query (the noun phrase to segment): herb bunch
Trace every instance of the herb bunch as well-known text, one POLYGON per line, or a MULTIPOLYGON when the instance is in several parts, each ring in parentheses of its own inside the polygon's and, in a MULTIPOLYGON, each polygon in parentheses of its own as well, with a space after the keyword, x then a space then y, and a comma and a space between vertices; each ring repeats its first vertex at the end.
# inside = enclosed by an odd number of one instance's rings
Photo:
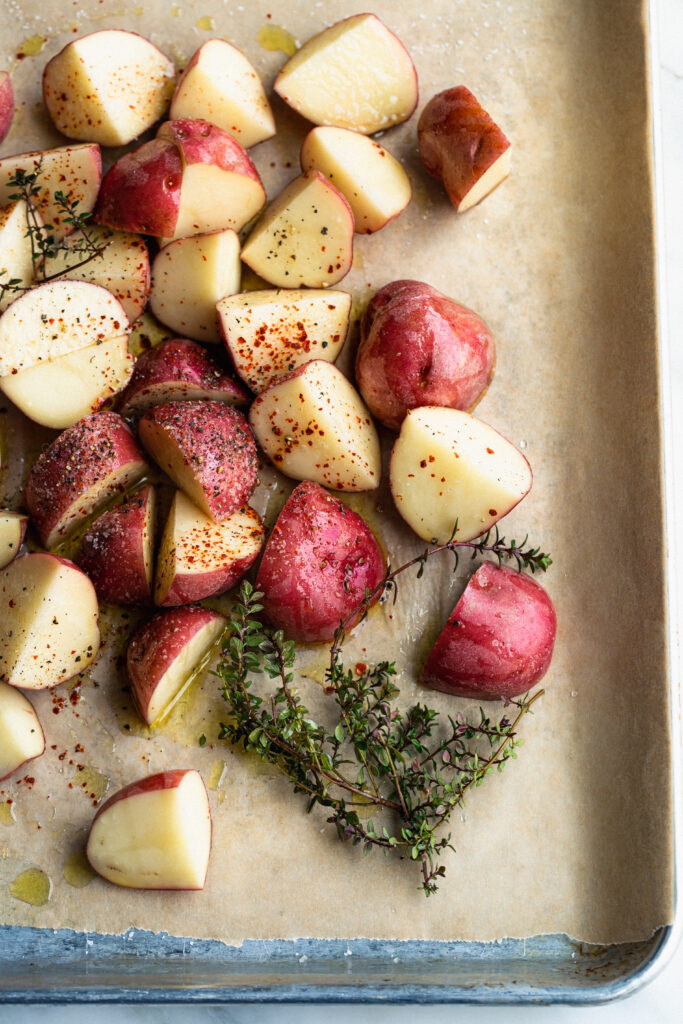
POLYGON ((384 661, 369 667, 346 668, 341 661, 341 650, 349 623, 366 612, 380 594, 397 596, 397 577, 416 565, 421 578, 428 560, 439 552, 449 550, 458 558, 459 549, 468 548, 474 556, 487 552, 533 571, 545 571, 552 561, 538 549, 501 538, 497 530, 474 542, 454 541, 454 534, 446 544, 435 546, 386 575, 375 591, 367 591, 359 607, 339 626, 330 649, 330 661, 325 673, 325 689, 333 700, 336 720, 330 728, 315 722, 295 686, 295 645, 280 632, 269 629, 259 621, 261 594, 244 580, 227 628, 217 672, 230 713, 229 721, 221 724, 219 737, 273 764, 291 781, 295 793, 306 796, 308 813, 318 805, 326 809, 340 839, 360 846, 367 855, 374 847, 413 859, 421 868, 421 888, 428 897, 438 889, 437 880, 446 874, 440 857, 452 847, 450 834, 442 831, 456 807, 462 807, 468 791, 481 785, 485 778, 516 757, 523 740, 517 736, 517 726, 544 691, 506 702, 506 712, 496 721, 479 708, 479 715, 469 719, 461 713, 446 718, 420 702, 403 711, 396 706, 395 664, 384 661), (253 677, 262 673, 278 685, 264 697, 253 690, 253 677))

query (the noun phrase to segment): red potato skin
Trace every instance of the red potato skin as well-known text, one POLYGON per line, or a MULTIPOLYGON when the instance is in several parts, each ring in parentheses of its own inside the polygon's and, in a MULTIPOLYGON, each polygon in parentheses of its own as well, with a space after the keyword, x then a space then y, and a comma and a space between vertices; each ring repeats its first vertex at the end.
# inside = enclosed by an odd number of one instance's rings
POLYGON ((2 71, 0 74, 0 143, 5 139, 12 125, 14 116, 14 93, 11 78, 8 72, 2 71))
POLYGON ((118 408, 122 415, 141 413, 158 404, 173 401, 187 400, 189 390, 203 392, 202 398, 217 399, 217 393, 221 393, 221 401, 238 406, 247 406, 249 399, 246 390, 230 376, 224 374, 208 353, 197 343, 185 338, 172 338, 142 353, 137 359, 131 380, 119 397, 118 408))
POLYGON ((128 153, 115 162, 103 178, 94 214, 95 222, 112 228, 161 237, 173 237, 179 212, 182 177, 182 160, 178 148, 172 141, 156 138, 128 153))
MULTIPOLYGON (((385 575, 385 562, 375 536, 363 519, 317 483, 303 482, 296 487, 280 513, 266 546, 256 580, 256 588, 263 592, 264 615, 275 628, 282 629, 289 639, 302 642, 329 642, 342 620, 346 619, 364 598, 366 590, 374 591, 385 575)), ((349 629, 358 622, 357 617, 349 625, 349 629)))
POLYGON ((40 456, 29 473, 24 490, 25 505, 43 543, 70 506, 87 490, 118 467, 131 463, 144 463, 144 456, 124 420, 116 412, 102 411, 87 416, 62 432, 40 456))
POLYGON ((225 171, 245 175, 261 183, 260 176, 247 152, 236 139, 227 132, 212 123, 199 119, 180 119, 164 122, 157 131, 157 138, 173 142, 178 148, 184 165, 203 163, 215 165, 225 171))
POLYGON ((252 555, 232 561, 230 565, 212 572, 184 573, 178 573, 175 577, 171 586, 164 598, 157 603, 159 607, 169 608, 202 600, 206 598, 224 593, 236 584, 244 576, 254 563, 260 552, 258 548, 252 555))
POLYGON ((165 435, 167 443, 178 450, 204 492, 210 517, 215 522, 221 522, 247 502, 256 487, 258 470, 258 459, 255 441, 248 423, 243 414, 231 406, 214 400, 202 400, 186 402, 168 402, 156 406, 141 418, 138 427, 140 440, 165 472, 169 468, 156 444, 157 430, 165 435))
POLYGON ((163 771, 143 778, 127 785, 115 793, 99 807, 93 819, 93 823, 108 809, 121 800, 161 790, 177 788, 185 775, 195 769, 180 769, 163 771))
POLYGON ((551 661, 556 632, 556 615, 550 598, 542 586, 530 577, 513 569, 485 561, 470 580, 429 655, 421 676, 422 683, 442 692, 480 700, 508 699, 526 693, 543 677, 551 661))
POLYGON ((152 600, 151 588, 147 578, 144 555, 143 534, 153 488, 146 487, 120 505, 102 514, 85 533, 74 561, 91 579, 100 602, 119 605, 149 605, 152 600))
POLYGON ((507 138, 469 89, 461 85, 446 90, 433 97, 423 110, 418 123, 418 142, 421 161, 429 174, 443 183, 450 200, 456 210, 476 182, 511 144, 507 138))
POLYGON ((186 606, 157 614, 138 629, 130 641, 127 653, 127 670, 134 698, 142 716, 146 720, 146 710, 158 684, 177 658, 182 654, 187 645, 202 628, 219 619, 225 620, 219 613, 195 605, 186 606))
POLYGON ((407 411, 422 406, 445 406, 468 411, 475 406, 490 382, 495 361, 495 344, 486 324, 477 314, 424 283, 411 280, 400 280, 386 285, 376 293, 366 310, 361 323, 361 339, 356 358, 356 378, 360 392, 374 416, 390 429, 398 431, 407 411))

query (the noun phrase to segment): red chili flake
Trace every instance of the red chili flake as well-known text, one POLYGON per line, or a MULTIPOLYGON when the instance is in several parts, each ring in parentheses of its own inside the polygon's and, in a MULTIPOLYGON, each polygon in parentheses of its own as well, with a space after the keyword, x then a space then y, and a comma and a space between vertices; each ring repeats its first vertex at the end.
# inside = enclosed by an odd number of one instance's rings
POLYGON ((361 677, 365 673, 367 669, 367 665, 362 662, 358 662, 355 667, 356 674, 361 677))

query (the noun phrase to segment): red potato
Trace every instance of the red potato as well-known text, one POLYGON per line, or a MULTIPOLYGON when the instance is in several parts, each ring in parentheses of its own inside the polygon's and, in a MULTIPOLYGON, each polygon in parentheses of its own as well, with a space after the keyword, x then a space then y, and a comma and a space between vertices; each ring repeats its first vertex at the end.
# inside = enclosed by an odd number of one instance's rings
POLYGON ((225 592, 241 579, 255 561, 262 548, 265 537, 264 527, 257 513, 246 504, 216 525, 181 492, 177 491, 163 533, 158 554, 155 587, 155 602, 158 606, 169 607, 196 601, 225 592))
MULTIPOLYGON (((24 200, 16 200, 0 209, 0 283, 6 283, 10 279, 17 282, 18 287, 25 288, 29 287, 34 283, 35 273, 31 237, 26 230, 28 206, 24 200)), ((6 293, 0 296, 0 314, 4 311, 18 295, 9 288, 6 293)), ((36 218, 41 223, 39 213, 36 218)))
POLYGON ((167 771, 146 777, 119 790, 101 806, 92 822, 86 848, 86 855, 93 869, 104 878, 120 886, 144 889, 175 890, 201 890, 205 883, 211 846, 211 819, 207 791, 198 771, 185 769, 167 771))
POLYGON ((172 236, 177 222, 180 203, 183 166, 180 153, 174 143, 165 139, 155 138, 126 154, 113 164, 103 178, 94 212, 94 219, 99 224, 125 231, 158 236, 172 236))
POLYGON ((508 699, 527 692, 545 675, 551 660, 556 632, 556 616, 550 597, 541 585, 527 575, 507 567, 485 562, 478 569, 468 583, 431 652, 423 669, 421 681, 432 688, 459 696, 483 700, 508 699))
POLYGON ((3 141, 9 132, 14 118, 14 93, 11 78, 7 71, 0 71, 0 143, 3 141))
POLYGON ((21 513, 0 509, 0 569, 4 568, 16 557, 23 542, 28 523, 28 516, 21 513))
POLYGON ((418 281, 403 280, 389 283, 377 292, 366 309, 361 325, 361 339, 356 358, 356 378, 360 392, 374 416, 390 429, 398 431, 409 409, 428 405, 470 410, 478 401, 490 382, 495 359, 495 345, 487 326, 477 314, 428 285, 418 281))
POLYGON ((78 145, 67 146, 43 151, 34 151, 6 157, 0 160, 0 206, 5 206, 11 201, 9 197, 16 192, 15 186, 9 184, 9 179, 21 169, 27 173, 40 172, 36 184, 37 191, 33 198, 35 204, 45 224, 49 224, 54 235, 60 239, 73 232, 73 225, 64 219, 64 211, 60 210, 55 200, 55 193, 61 191, 78 204, 78 210, 81 214, 93 211, 102 179, 101 156, 99 146, 91 142, 78 145))
POLYGON ((38 552, 21 556, 10 563, 0 574, 0 681, 25 689, 44 689, 53 687, 84 670, 93 660, 99 648, 98 609, 95 591, 89 578, 70 561, 50 553, 38 552))
MULTIPOLYGON (((316 483, 304 482, 297 486, 281 511, 266 546, 258 571, 256 586, 263 594, 264 615, 275 628, 282 629, 289 639, 304 642, 326 642, 331 640, 341 621, 349 616, 365 596, 366 590, 373 591, 384 578, 385 562, 375 536, 362 518, 316 483)), ((357 618, 348 625, 356 625, 357 618)))
POLYGON ((35 711, 31 703, 18 689, 0 681, 0 781, 8 777, 28 761, 40 756, 45 751, 45 740, 43 731, 35 711))
POLYGON ((159 404, 168 402, 210 399, 241 407, 247 405, 249 400, 246 390, 235 380, 224 373, 202 346, 188 339, 173 338, 143 352, 137 359, 131 380, 119 397, 118 410, 124 416, 138 415, 159 404))
POLYGON ((221 522, 246 503, 256 487, 258 470, 258 460, 255 442, 244 414, 224 403, 212 400, 185 402, 168 402, 156 406, 143 415, 138 424, 138 434, 142 444, 157 463, 200 509, 216 523, 221 522))
POLYGON ((477 204, 507 176, 510 170, 511 144, 502 131, 466 86, 458 86, 439 93, 430 100, 422 112, 418 125, 418 141, 421 160, 428 173, 443 183, 450 200, 456 210, 462 212, 477 204))
POLYGON ((132 692, 141 717, 149 726, 163 715, 168 713, 184 689, 187 682, 226 626, 227 620, 217 612, 193 604, 159 613, 140 627, 131 638, 127 653, 127 670, 132 692))
POLYGON ((151 603, 154 565, 154 535, 155 495, 152 486, 147 486, 128 498, 121 504, 105 512, 95 520, 85 533, 74 559, 75 563, 90 577, 100 602, 121 605, 145 605, 151 603))
POLYGON ((109 410, 89 415, 62 432, 40 456, 29 473, 24 490, 26 506, 44 545, 49 548, 69 534, 85 517, 98 510, 112 497, 140 479, 149 468, 127 425, 119 415, 109 410))

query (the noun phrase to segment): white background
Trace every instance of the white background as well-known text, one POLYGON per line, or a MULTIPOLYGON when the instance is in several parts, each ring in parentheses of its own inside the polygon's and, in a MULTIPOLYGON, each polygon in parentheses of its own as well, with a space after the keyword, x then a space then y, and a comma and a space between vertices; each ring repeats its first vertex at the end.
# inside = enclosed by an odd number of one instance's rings
MULTIPOLYGON (((0 1007, 0 1021, 16 1024, 133 1024, 144 1021, 165 1024, 204 1024, 257 1021, 261 1024, 318 1024, 349 1024, 370 1019, 376 1024, 442 1024, 449 1021, 517 1024, 532 1019, 533 1024, 555 1024, 573 1020, 603 1024, 672 1024, 683 1020, 683 943, 667 952, 663 969, 649 985, 619 1003, 587 1009, 564 1007, 477 1007, 433 1006, 429 1007, 387 1006, 274 1006, 252 1005, 205 1007, 178 1006, 160 1007, 33 1007, 0 1007)), ((668 439, 673 441, 667 472, 671 483, 670 508, 675 522, 683 526, 683 0, 654 0, 660 67, 655 69, 655 102, 661 116, 661 161, 658 169, 660 200, 658 232, 663 280, 663 320, 668 337, 668 375, 671 381, 664 399, 672 420, 668 439)), ((674 605, 683 615, 683 583, 678 583, 679 598, 674 605)), ((678 850, 683 849, 683 822, 678 814, 678 850)), ((678 576, 683 578, 683 540, 679 545, 678 576)), ((683 660, 679 655, 673 660, 676 679, 683 660)), ((683 897, 679 892, 679 914, 683 919, 683 897)), ((678 637, 678 624, 674 622, 674 634, 678 637)))

